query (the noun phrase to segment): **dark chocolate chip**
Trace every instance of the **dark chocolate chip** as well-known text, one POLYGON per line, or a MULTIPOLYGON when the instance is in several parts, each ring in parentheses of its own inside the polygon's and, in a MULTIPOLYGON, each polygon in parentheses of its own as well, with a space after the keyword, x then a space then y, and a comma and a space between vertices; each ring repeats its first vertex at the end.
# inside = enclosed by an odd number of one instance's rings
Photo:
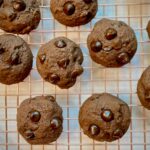
POLYGON ((122 137, 123 135, 123 133, 121 129, 118 129, 114 131, 113 136, 113 137, 117 138, 117 139, 122 137))
POLYGON ((40 56, 39 55, 40 62, 43 64, 46 59, 46 55, 44 54, 40 56))
POLYGON ((94 136, 99 134, 100 132, 100 128, 96 125, 91 125, 90 127, 90 131, 91 135, 93 135, 94 136))
POLYGON ((30 118, 32 122, 38 122, 40 120, 41 116, 40 112, 36 111, 32 111, 34 112, 30 112, 30 118))
POLYGON ((57 63, 60 68, 66 69, 69 64, 70 60, 68 59, 64 59, 66 58, 59 60, 57 63))
POLYGON ((117 57, 117 59, 116 59, 119 64, 125 64, 129 62, 130 61, 128 53, 124 52, 120 53, 117 57))
POLYGON ((95 52, 98 52, 102 50, 102 43, 99 41, 96 41, 92 42, 90 46, 91 46, 91 50, 95 52))
POLYGON ((20 61, 19 54, 15 53, 13 55, 12 53, 11 60, 11 64, 13 65, 17 65, 21 63, 20 61))
POLYGON ((8 16, 9 21, 13 21, 17 16, 17 14, 15 13, 13 13, 8 16))
POLYGON ((52 74, 50 77, 51 82, 54 84, 56 84, 59 80, 60 82, 60 77, 56 74, 52 74))
POLYGON ((31 130, 27 130, 25 133, 26 140, 27 139, 32 139, 36 136, 34 134, 31 130))
POLYGON ((83 0, 84 2, 88 4, 94 1, 92 0, 83 0))
POLYGON ((5 51, 5 49, 4 48, 0 48, 0 54, 4 53, 5 51))
POLYGON ((51 120, 50 127, 54 130, 60 127, 62 123, 60 119, 58 118, 54 118, 51 120))
POLYGON ((72 2, 67 2, 66 4, 65 2, 64 9, 63 10, 65 14, 69 16, 73 14, 75 12, 75 8, 74 4, 70 3, 72 2))
POLYGON ((104 121, 109 122, 113 120, 114 119, 114 115, 110 109, 105 109, 103 110, 102 111, 101 116, 104 121))
POLYGON ((78 70, 73 70, 71 74, 71 77, 74 78, 75 78, 81 74, 82 73, 78 70))
POLYGON ((115 38, 117 35, 117 31, 115 29, 111 28, 110 28, 106 30, 105 36, 107 40, 111 40, 115 38))
POLYGON ((91 11, 90 13, 89 11, 86 16, 86 19, 89 20, 91 19, 92 15, 91 11))
POLYGON ((64 40, 60 40, 55 42, 55 46, 59 48, 63 48, 66 47, 66 44, 64 40))
POLYGON ((0 0, 0 7, 2 5, 3 1, 4 0, 0 0))
POLYGON ((13 1, 13 6, 14 10, 18 11, 22 11, 25 10, 26 6, 26 5, 23 0, 15 0, 17 1, 13 1))

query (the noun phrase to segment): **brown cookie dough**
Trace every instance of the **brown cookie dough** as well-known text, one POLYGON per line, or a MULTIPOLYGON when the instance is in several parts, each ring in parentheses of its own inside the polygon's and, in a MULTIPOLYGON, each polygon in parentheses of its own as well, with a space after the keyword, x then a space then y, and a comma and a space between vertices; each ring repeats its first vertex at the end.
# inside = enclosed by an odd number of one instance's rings
POLYGON ((146 108, 150 110, 150 65, 143 73, 141 77, 138 82, 137 91, 138 96, 142 105, 146 108))
POLYGON ((107 141, 109 142, 114 141, 121 138, 127 131, 129 127, 131 119, 131 116, 129 108, 127 104, 118 98, 109 94, 105 93, 101 93, 103 94, 95 94, 88 98, 83 104, 80 110, 79 115, 79 121, 80 125, 83 130, 84 134, 93 139, 99 141, 107 141))
POLYGON ((5 35, 0 35, 0 82, 4 84, 9 84, 7 85, 18 83, 22 81, 27 77, 30 72, 30 71, 32 68, 33 56, 31 51, 29 47, 25 41, 21 38, 17 36, 9 34, 3 34, 5 35))
POLYGON ((63 0, 51 0, 50 7, 50 8, 55 19, 59 21, 61 23, 65 25, 73 27, 73 26, 77 26, 86 24, 92 20, 95 16, 98 8, 98 4, 97 0, 63 0))
POLYGON ((97 63, 107 67, 119 67, 124 65, 130 62, 130 61, 134 55, 137 49, 137 42, 135 34, 133 30, 128 25, 121 21, 118 21, 106 19, 102 19, 96 23, 93 30, 88 37, 87 44, 88 44, 89 52, 91 56, 92 59, 97 63))
POLYGON ((40 12, 39 5, 37 0, 0 0, 0 28, 7 32, 9 32, 17 34, 24 34, 28 33, 32 30, 36 28, 37 28, 38 25, 40 21, 40 12))
POLYGON ((150 38, 150 21, 149 21, 147 26, 147 30, 149 38, 150 38))
POLYGON ((17 114, 17 125, 19 133, 23 136, 28 143, 33 144, 48 144, 54 141, 56 141, 62 132, 63 128, 62 126, 63 122, 62 111, 61 107, 59 106, 55 100, 55 98, 51 96, 37 96, 39 97, 32 98, 26 99, 28 100, 23 101, 18 109, 17 114))
POLYGON ((64 88, 68 88, 72 87, 75 83, 76 82, 76 78, 83 72, 83 69, 81 65, 83 61, 83 56, 82 52, 80 48, 77 44, 70 40, 64 37, 58 37, 43 45, 40 49, 38 53, 37 60, 37 68, 40 74, 44 79, 45 80, 53 84, 55 84, 64 89, 64 88))

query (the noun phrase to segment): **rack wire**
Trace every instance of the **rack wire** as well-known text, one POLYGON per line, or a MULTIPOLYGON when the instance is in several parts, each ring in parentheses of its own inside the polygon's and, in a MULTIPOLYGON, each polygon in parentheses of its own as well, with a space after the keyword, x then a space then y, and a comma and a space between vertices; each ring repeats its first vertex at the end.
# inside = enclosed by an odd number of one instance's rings
MULTIPOLYGON (((143 108, 140 103, 137 96, 136 91, 137 82, 143 71, 150 63, 150 44, 146 30, 147 21, 150 20, 150 0, 99 0, 99 9, 95 18, 87 25, 72 28, 63 26, 53 19, 51 12, 49 10, 49 0, 41 0, 40 10, 41 8, 42 18, 39 27, 28 35, 20 36, 27 41, 31 48, 34 56, 34 62, 32 70, 29 77, 22 82, 21 83, 9 86, 0 84, 0 150, 150 150, 150 116, 149 111, 143 108), (85 136, 79 126, 78 121, 78 114, 80 106, 85 100, 88 97, 93 93, 99 93, 102 92, 108 92, 119 97, 129 104, 132 114, 132 122, 128 131, 122 139, 111 143, 104 142, 102 143, 94 141, 85 136), (102 18, 110 18, 123 21, 130 25, 135 31, 138 41, 138 49, 136 54, 131 63, 121 68, 114 68, 112 69, 103 67, 95 63, 90 59, 86 43, 86 39, 93 27, 96 21, 102 18), (55 96, 58 103, 63 107, 64 125, 63 133, 57 141, 48 145, 33 146, 26 143, 24 139, 18 134, 16 124, 16 116, 17 108, 22 101, 27 98, 39 95, 45 95, 47 94, 51 94, 55 96), (76 85, 68 90, 62 90, 57 87, 46 82, 39 76, 36 67, 36 57, 39 47, 51 39, 59 36, 66 36, 79 44, 83 51, 84 57, 84 64, 83 62, 84 71, 83 75, 79 77, 76 85)), ((4 33, 2 30, 0 34, 4 33)))

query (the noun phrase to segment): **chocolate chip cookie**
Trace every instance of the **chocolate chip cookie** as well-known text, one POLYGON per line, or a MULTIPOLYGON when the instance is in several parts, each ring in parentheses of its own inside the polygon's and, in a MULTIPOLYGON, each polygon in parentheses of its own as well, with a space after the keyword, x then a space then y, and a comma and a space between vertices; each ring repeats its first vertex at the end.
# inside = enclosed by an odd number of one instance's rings
POLYGON ((31 51, 29 47, 25 41, 21 38, 17 36, 9 34, 3 34, 5 35, 0 35, 0 82, 8 85, 18 83, 22 81, 27 77, 30 72, 30 71, 32 68, 33 56, 31 51))
POLYGON ((62 132, 63 128, 62 126, 63 122, 62 112, 62 108, 58 105, 53 96, 37 96, 39 97, 32 98, 26 99, 28 100, 23 101, 18 109, 17 114, 17 125, 19 133, 23 136, 26 141, 31 144, 48 144, 54 141, 56 141, 62 132))
POLYGON ((149 21, 147 26, 147 30, 149 38, 150 38, 150 21, 149 21))
POLYGON ((141 77, 138 82, 137 91, 138 96, 142 105, 146 108, 150 110, 150 65, 143 73, 141 77))
POLYGON ((75 84, 76 80, 77 77, 82 74, 83 70, 82 66, 81 65, 83 61, 83 56, 82 52, 80 48, 77 44, 70 40, 64 37, 60 37, 56 38, 43 45, 40 49, 38 53, 37 60, 37 68, 40 74, 44 79, 45 80, 53 84, 55 84, 59 86, 59 87, 63 89, 66 88, 66 89, 71 87, 75 84))
POLYGON ((73 26, 77 26, 86 24, 92 20, 95 16, 98 8, 98 4, 97 0, 63 0, 51 0, 50 7, 50 8, 55 19, 59 21, 62 24, 73 27, 73 26))
POLYGON ((96 23, 93 30, 88 37, 87 44, 88 44, 89 52, 91 56, 92 59, 97 63, 107 67, 120 67, 130 62, 130 61, 134 55, 137 49, 137 40, 134 32, 131 27, 128 26, 128 25, 121 21, 118 21, 106 19, 102 19, 96 23))
POLYGON ((41 15, 40 17, 40 12, 39 5, 37 0, 0 0, 0 28, 7 32, 15 33, 16 34, 26 34, 30 32, 31 30, 36 29, 40 21, 41 15))
POLYGON ((99 141, 106 141, 111 142, 121 138, 127 131, 129 127, 131 119, 131 116, 129 108, 127 104, 120 99, 107 93, 103 93, 101 94, 95 94, 88 98, 83 104, 80 110, 79 115, 79 121, 80 125, 83 130, 84 134, 93 139, 99 141))

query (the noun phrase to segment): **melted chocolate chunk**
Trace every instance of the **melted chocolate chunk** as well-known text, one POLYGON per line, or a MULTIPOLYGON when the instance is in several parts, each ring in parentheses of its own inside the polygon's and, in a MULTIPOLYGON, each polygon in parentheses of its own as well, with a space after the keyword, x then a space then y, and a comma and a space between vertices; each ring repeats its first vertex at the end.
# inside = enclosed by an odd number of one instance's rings
POLYGON ((34 134, 31 130, 27 130, 25 133, 26 140, 27 139, 32 139, 36 136, 34 134))
POLYGON ((102 49, 102 43, 100 41, 96 41, 91 43, 91 47, 92 51, 97 52, 101 51, 102 49))
POLYGON ((74 78, 75 78, 81 74, 79 70, 74 70, 73 72, 72 70, 71 77, 74 78))
POLYGON ((88 4, 94 1, 92 0, 83 0, 84 2, 88 4))
POLYGON ((0 54, 4 53, 5 51, 5 49, 4 48, 0 48, 0 54))
POLYGON ((61 68, 66 69, 69 64, 70 60, 68 59, 61 59, 61 60, 57 62, 58 66, 61 68))
POLYGON ((17 1, 13 1, 13 6, 14 10, 18 11, 22 11, 25 10, 26 6, 27 5, 23 2, 25 1, 19 0, 15 0, 17 1))
POLYGON ((122 137, 123 135, 123 133, 121 129, 118 129, 114 131, 113 136, 113 137, 117 138, 117 139, 122 137))
POLYGON ((90 130, 91 135, 94 135, 92 136, 97 135, 100 133, 100 128, 96 125, 91 125, 90 130))
POLYGON ((13 13, 8 16, 9 21, 13 21, 17 16, 17 14, 15 13, 13 13))
POLYGON ((110 40, 114 39, 117 35, 117 31, 115 29, 111 28, 107 29, 107 30, 105 34, 106 39, 109 40, 110 40))
POLYGON ((66 47, 66 44, 64 40, 60 40, 55 42, 55 46, 59 48, 63 48, 66 47))
POLYGON ((51 122, 50 127, 54 130, 60 127, 62 123, 60 119, 57 118, 53 118, 51 122))
POLYGON ((30 113, 30 118, 32 122, 38 122, 40 120, 41 116, 40 112, 36 111, 34 111, 30 113))
POLYGON ((125 64, 129 62, 130 61, 128 53, 124 52, 120 53, 117 57, 117 62, 121 64, 125 64))
POLYGON ((44 63, 46 59, 46 55, 44 54, 40 56, 39 55, 40 62, 43 64, 44 63))
POLYGON ((113 120, 114 119, 114 115, 111 110, 107 109, 104 109, 101 114, 102 119, 107 122, 109 122, 113 120))
POLYGON ((19 54, 14 53, 11 57, 11 64, 13 65, 17 65, 21 63, 20 61, 19 54))
POLYGON ((68 2, 64 5, 64 9, 63 10, 65 14, 69 16, 73 14, 75 12, 75 8, 74 4, 70 3, 72 2, 68 2))
POLYGON ((56 74, 52 74, 50 78, 51 82, 54 84, 56 84, 59 80, 60 82, 60 77, 56 74))
POLYGON ((0 7, 2 5, 3 1, 4 0, 0 0, 0 7))

